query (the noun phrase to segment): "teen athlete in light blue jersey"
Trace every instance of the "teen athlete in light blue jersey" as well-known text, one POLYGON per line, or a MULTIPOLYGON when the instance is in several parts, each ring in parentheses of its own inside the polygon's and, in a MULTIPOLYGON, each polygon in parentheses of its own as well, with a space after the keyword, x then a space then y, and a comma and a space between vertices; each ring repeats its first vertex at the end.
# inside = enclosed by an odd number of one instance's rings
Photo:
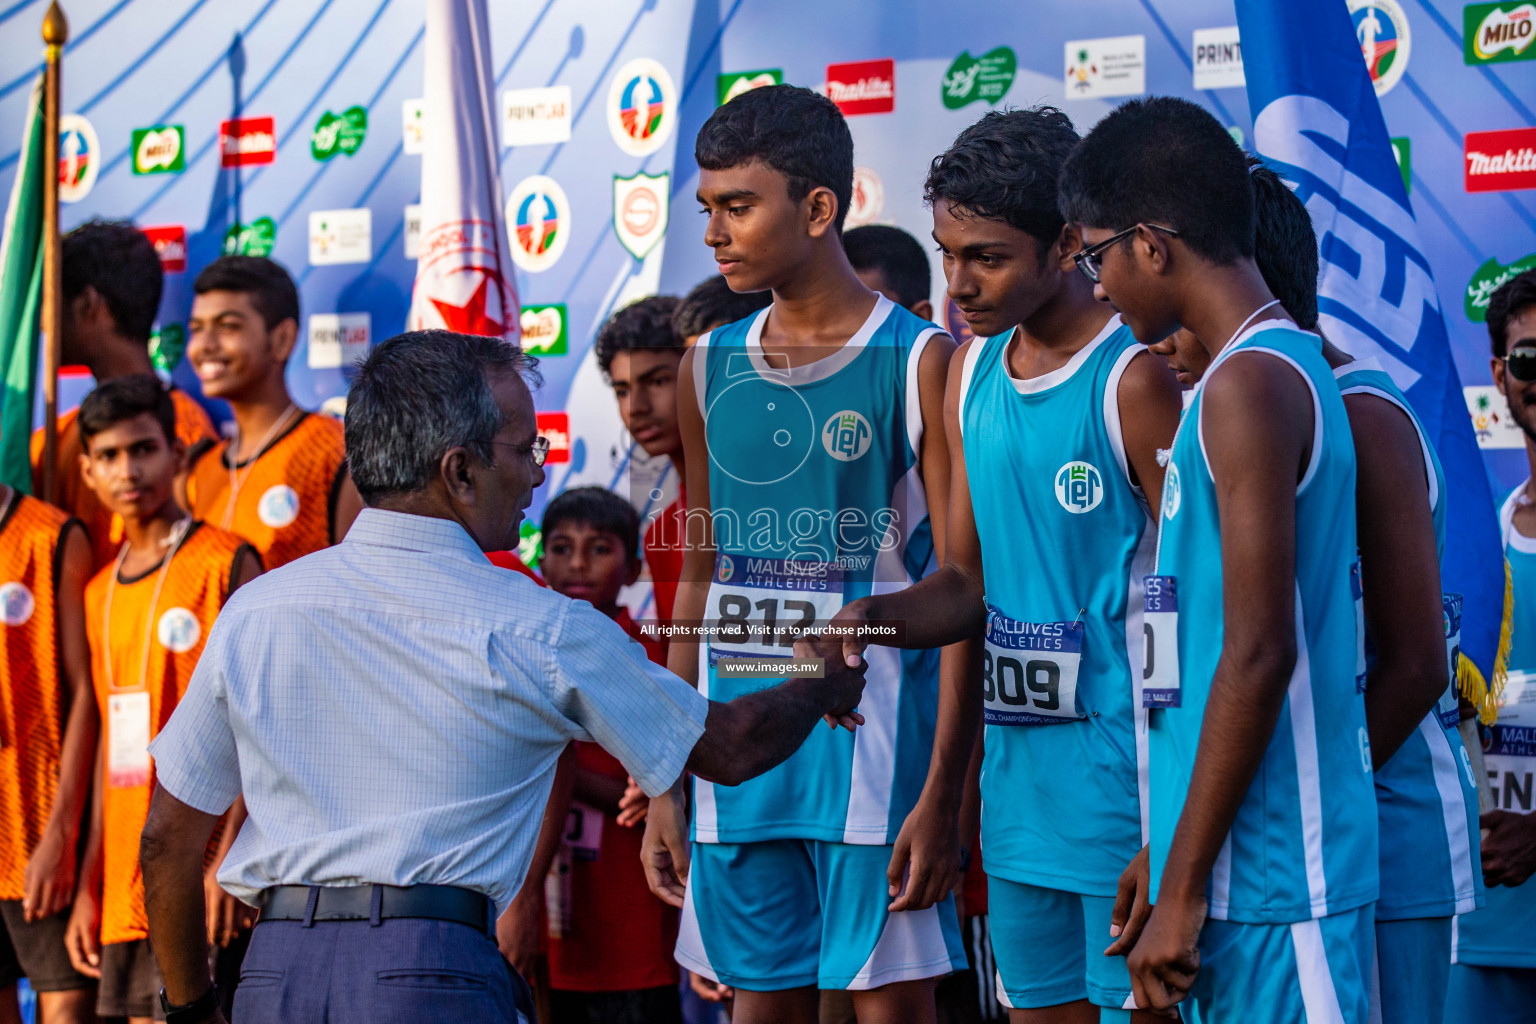
MULTIPOLYGON (((881 296, 861 329, 837 352, 810 363, 775 371, 765 360, 760 336, 770 311, 707 333, 697 342, 693 378, 710 448, 709 478, 716 557, 704 615, 721 626, 715 638, 699 645, 699 678, 705 694, 718 701, 763 687, 763 679, 722 676, 720 658, 789 657, 798 633, 829 620, 846 603, 879 589, 889 591, 920 579, 934 551, 926 499, 917 469, 921 429, 917 369, 923 350, 941 330, 881 296)), ((840 730, 814 733, 789 761, 752 783, 734 788, 695 783, 694 837, 698 842, 734 844, 793 838, 884 847, 892 843, 921 790, 932 748, 939 651, 876 648, 868 654, 871 685, 860 708, 867 722, 856 734, 840 730)))
MULTIPOLYGON (((1536 726, 1536 489, 1529 478, 1509 495, 1499 513, 1513 590, 1510 673, 1495 726, 1483 728, 1483 744, 1493 807, 1481 820, 1488 832, 1482 843, 1484 877, 1488 885, 1486 908, 1456 919, 1455 958, 1446 1005, 1446 1024, 1511 1024, 1536 1020, 1536 883, 1529 880, 1536 867, 1536 726)), ((1536 293, 1536 272, 1527 271, 1501 286, 1490 299, 1486 320, 1492 344, 1492 378, 1507 400, 1509 413, 1523 432, 1527 460, 1536 472, 1536 293)))
MULTIPOLYGON (((852 139, 832 102, 806 89, 778 86, 752 91, 718 108, 700 131, 695 150, 701 170, 698 197, 708 216, 705 239, 733 290, 774 292, 770 308, 702 338, 679 369, 679 416, 688 463, 689 537, 674 618, 711 627, 704 636, 671 639, 669 667, 717 696, 762 688, 802 634, 825 625, 847 599, 909 586, 932 560, 947 498, 948 462, 941 419, 945 379, 953 344, 948 335, 865 288, 848 262, 839 233, 852 191, 852 139), (730 674, 750 661, 758 678, 730 674)), ((677 799, 652 803, 644 846, 653 891, 684 908, 676 957, 690 970, 736 989, 737 1019, 814 1024, 819 989, 848 989, 861 1019, 925 1022, 934 1020, 933 980, 965 963, 952 901, 909 910, 899 891, 904 865, 895 839, 918 797, 933 741, 938 658, 931 653, 871 653, 860 712, 843 720, 857 731, 817 733, 771 778, 737 788, 696 785, 692 869, 681 889, 689 855, 677 799)))
MULTIPOLYGON (((1381 840, 1381 890, 1376 919, 1377 949, 1372 989, 1373 1017, 1399 1024, 1438 1024, 1449 973, 1452 914, 1481 904, 1475 785, 1456 724, 1459 716, 1448 655, 1458 644, 1459 599, 1440 593, 1438 567, 1445 539, 1444 482, 1437 457, 1406 399, 1375 360, 1357 361, 1325 341, 1322 348, 1343 396, 1357 450, 1357 520, 1361 567, 1365 583, 1360 617, 1377 635, 1359 655, 1367 672, 1367 725, 1371 733, 1381 840), (1443 621, 1448 635, 1443 647, 1431 631, 1443 621)), ((1256 262, 1266 283, 1299 327, 1317 329, 1318 242, 1305 206, 1273 170, 1253 160, 1250 174, 1257 211, 1256 262)), ((1201 379, 1210 355, 1187 330, 1181 330, 1153 346, 1189 384, 1201 379)))
POLYGON ((1153 344, 1184 324, 1214 357, 1180 424, 1165 479, 1156 572, 1147 578, 1144 698, 1149 706, 1151 885, 1156 903, 1130 954, 1137 1003, 1165 1011, 1188 997, 1199 1020, 1366 1020, 1377 881, 1377 831, 1363 696, 1357 687, 1357 631, 1351 572, 1355 559, 1355 459, 1349 421, 1318 339, 1285 320, 1254 262, 1254 205, 1244 156, 1213 117, 1187 100, 1156 98, 1126 103, 1102 120, 1068 161, 1061 178, 1063 212, 1084 231, 1079 265, 1117 307, 1140 341, 1153 344))
MULTIPOLYGON (((981 771, 982 833, 999 997, 1017 1020, 1069 1022, 1128 1018, 1130 983, 1123 959, 1106 956, 1118 879, 1144 839, 1144 718, 1138 697, 1143 575, 1150 569, 1156 505, 1163 477, 1157 451, 1171 443, 1181 406, 1176 381, 1099 302, 1070 260, 1081 241, 1055 208, 1055 179, 1078 137, 1064 113, 1050 108, 988 113, 932 163, 925 187, 951 298, 976 336, 955 355, 945 406, 953 469, 945 567, 907 591, 854 602, 839 617, 840 623, 903 620, 908 646, 948 643, 937 736, 972 736, 985 712, 985 756, 981 771)), ((965 765, 937 754, 908 832, 946 834, 953 846, 965 765)), ((948 891, 935 871, 913 884, 948 891)))

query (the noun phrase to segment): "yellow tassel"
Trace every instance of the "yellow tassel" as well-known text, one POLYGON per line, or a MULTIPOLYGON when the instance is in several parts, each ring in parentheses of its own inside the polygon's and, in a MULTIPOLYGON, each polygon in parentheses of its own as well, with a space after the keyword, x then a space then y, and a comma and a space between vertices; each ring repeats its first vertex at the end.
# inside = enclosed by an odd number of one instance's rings
POLYGON ((1475 664, 1463 654, 1459 658, 1457 676, 1459 693, 1477 708, 1479 720, 1490 726, 1495 724, 1508 675, 1508 660, 1511 642, 1514 599, 1511 569, 1506 559, 1505 567, 1506 584, 1500 635, 1491 684, 1483 676, 1475 664))

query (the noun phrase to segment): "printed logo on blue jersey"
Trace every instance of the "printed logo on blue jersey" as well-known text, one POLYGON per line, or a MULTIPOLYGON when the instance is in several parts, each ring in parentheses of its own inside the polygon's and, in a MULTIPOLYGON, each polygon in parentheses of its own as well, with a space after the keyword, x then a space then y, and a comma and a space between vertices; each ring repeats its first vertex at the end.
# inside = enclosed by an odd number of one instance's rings
POLYGON ((1068 513, 1081 514, 1092 510, 1102 502, 1104 495, 1104 483, 1098 469, 1088 462, 1074 461, 1063 465, 1055 476, 1055 490, 1058 502, 1068 513))
POLYGON ((1368 774, 1372 773, 1372 763, 1371 746, 1366 727, 1359 727, 1358 734, 1362 768, 1364 773, 1368 774))
POLYGON ((822 440, 827 453, 839 461, 850 462, 862 457, 868 450, 872 442, 872 429, 867 419, 857 411, 845 410, 832 414, 822 429, 822 440))

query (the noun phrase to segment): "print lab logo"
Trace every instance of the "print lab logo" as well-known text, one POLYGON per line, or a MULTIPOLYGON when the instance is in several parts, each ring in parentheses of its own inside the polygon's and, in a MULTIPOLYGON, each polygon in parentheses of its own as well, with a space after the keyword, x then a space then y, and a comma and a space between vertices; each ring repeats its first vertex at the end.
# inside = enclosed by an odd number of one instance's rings
POLYGON ((1536 127, 1510 130, 1468 133, 1465 138, 1465 159, 1464 178, 1466 192, 1489 192, 1536 188, 1536 127))
POLYGON ((828 65, 826 73, 827 94, 845 115, 889 113, 895 109, 895 84, 894 59, 886 59, 828 65))
POLYGON ((163 272, 184 272, 186 268, 186 233, 184 225, 150 226, 142 229, 153 245, 161 263, 163 272))
POLYGON ((1514 5, 1494 3, 1469 5, 1464 10, 1464 61, 1468 65, 1536 59, 1536 47, 1531 46, 1536 39, 1536 5, 1525 3, 1514 5))
POLYGON ((541 272, 550 268, 559 259, 568 241, 571 213, 567 198, 559 184, 547 176, 537 175, 523 179, 512 191, 507 203, 506 217, 512 228, 510 255, 517 266, 528 272, 541 272))
POLYGON ((230 119, 221 122, 220 129, 221 166, 226 168, 273 163, 275 157, 276 145, 274 117, 267 117, 230 119))
POLYGON ((615 76, 610 87, 607 107, 608 123, 612 137, 621 150, 630 156, 646 156, 659 150, 672 132, 677 116, 677 92, 669 73, 659 62, 648 58, 639 58, 624 65, 615 76))
POLYGON ((849 462, 859 459, 868 451, 872 441, 872 429, 867 419, 857 411, 845 410, 833 414, 826 422, 822 430, 822 441, 827 453, 838 461, 849 462))
POLYGON ((1059 503, 1068 513, 1079 514, 1089 512, 1101 503, 1104 493, 1104 487, 1101 475, 1094 465, 1085 462, 1076 461, 1065 464, 1055 476, 1055 491, 1059 503))
POLYGON ((1349 8, 1357 40, 1378 96, 1385 94, 1395 86, 1406 70, 1411 50, 1411 38, 1407 16, 1396 0, 1349 0, 1349 8))

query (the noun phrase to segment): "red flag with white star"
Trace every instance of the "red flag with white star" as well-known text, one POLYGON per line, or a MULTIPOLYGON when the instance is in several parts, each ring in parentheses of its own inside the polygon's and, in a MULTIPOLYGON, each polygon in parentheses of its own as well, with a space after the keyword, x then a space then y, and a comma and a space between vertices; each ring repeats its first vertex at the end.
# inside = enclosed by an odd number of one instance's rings
POLYGON ((493 125, 494 97, 486 0, 427 0, 426 12, 420 236, 417 273, 408 323, 410 329, 444 328, 464 333, 519 339, 519 308, 511 274, 498 169, 499 152, 493 125))

